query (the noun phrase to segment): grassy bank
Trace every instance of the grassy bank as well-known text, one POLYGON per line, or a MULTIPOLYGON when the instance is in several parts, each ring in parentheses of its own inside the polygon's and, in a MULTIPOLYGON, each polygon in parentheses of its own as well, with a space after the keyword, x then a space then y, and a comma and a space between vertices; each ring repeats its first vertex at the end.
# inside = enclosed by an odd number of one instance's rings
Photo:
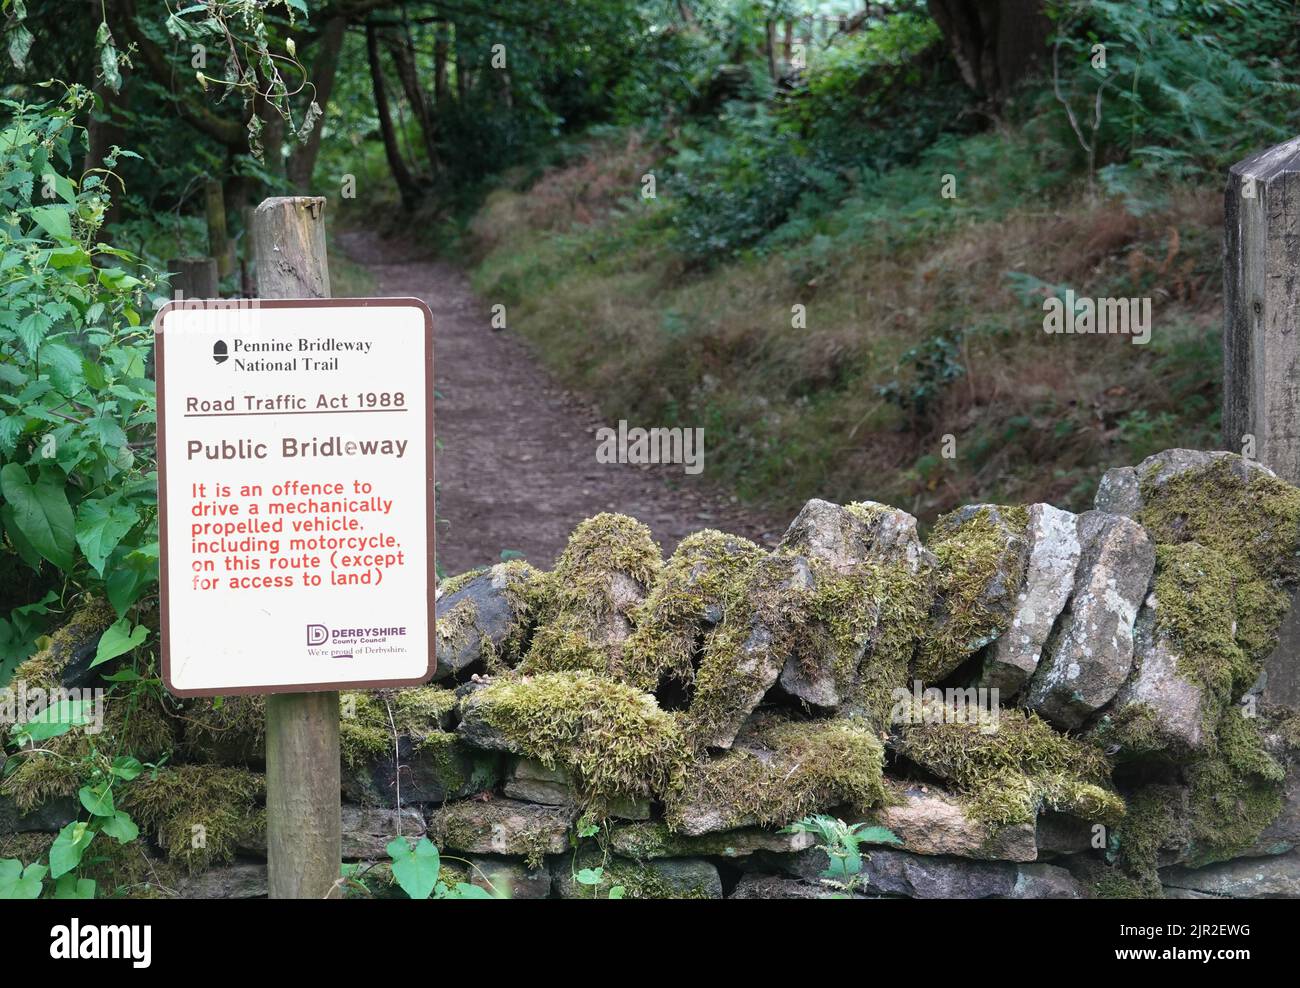
POLYGON ((787 511, 807 497, 886 500, 927 518, 964 501, 1047 501, 1079 509, 1089 503, 1100 470, 1172 445, 1217 446, 1221 333, 1220 190, 1203 185, 1173 184, 1139 202, 1089 189, 1050 133, 1024 129, 942 138, 910 165, 859 178, 851 195, 836 207, 790 218, 759 247, 705 268, 677 248, 683 215, 669 150, 629 130, 593 136, 585 152, 534 181, 496 190, 472 225, 475 285, 487 303, 506 304, 510 328, 534 341, 547 365, 567 384, 591 394, 610 419, 627 418, 633 425, 705 427, 706 473, 744 496, 787 511), (1050 336, 1043 331, 1043 298, 1067 288, 1089 297, 1150 297, 1153 311, 1151 342, 1141 347, 1125 336, 1050 336), (641 198, 642 175, 655 173, 657 199, 641 198), (944 176, 952 176, 956 198, 943 197, 944 176))

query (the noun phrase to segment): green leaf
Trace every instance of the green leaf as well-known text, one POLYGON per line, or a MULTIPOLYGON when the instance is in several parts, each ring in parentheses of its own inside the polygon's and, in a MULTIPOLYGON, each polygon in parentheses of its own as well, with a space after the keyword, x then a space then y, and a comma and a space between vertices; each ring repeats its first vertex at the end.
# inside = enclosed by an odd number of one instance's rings
POLYGON ((891 830, 882 826, 871 826, 857 832, 856 836, 861 843, 902 845, 903 841, 891 830))
POLYGON ((44 344, 40 349, 40 358, 43 369, 49 373, 52 383, 61 394, 71 397, 77 395, 84 387, 85 382, 82 370, 82 357, 76 350, 64 343, 56 343, 44 344))
POLYGON ((76 544, 74 517, 62 484, 52 472, 42 469, 37 482, 33 484, 26 468, 10 462, 0 469, 0 493, 12 507, 14 524, 35 550, 43 557, 66 572, 73 568, 73 552, 76 544))
POLYGON ((84 822, 74 822, 64 827, 59 833, 50 849, 49 856, 51 877, 56 879, 70 872, 78 866, 95 835, 95 831, 84 822))
POLYGON ((123 617, 109 627, 100 638, 95 657, 89 668, 94 668, 139 646, 148 637, 148 629, 141 625, 132 628, 130 620, 123 617))
POLYGON ((616 885, 611 888, 608 895, 608 899, 623 899, 625 894, 625 887, 621 885, 616 885))
POLYGON ((133 506, 123 503, 117 495, 106 498, 83 500, 77 509, 76 524, 76 540, 90 565, 102 576, 105 563, 115 547, 139 520, 139 513, 133 506))
POLYGON ((52 324, 51 318, 40 311, 32 311, 19 322, 16 331, 24 346, 30 355, 34 356, 39 348, 52 324))
POLYGON ((61 877, 55 882, 54 899, 94 899, 96 890, 96 883, 93 879, 79 878, 69 873, 61 877))
POLYGON ((578 871, 575 876, 577 882, 585 886, 595 886, 599 884, 603 877, 603 867, 595 868, 584 868, 578 871))
POLYGON ((101 825, 102 832, 123 844, 129 843, 137 838, 140 832, 138 826, 126 811, 118 810, 101 825))
POLYGON ((72 239, 70 216, 70 210, 64 206, 44 206, 32 208, 30 214, 34 222, 44 230, 52 237, 58 240, 65 241, 72 239))
POLYGON ((0 900, 38 899, 42 890, 42 881, 48 871, 45 867, 35 863, 24 869, 21 862, 16 859, 2 859, 0 863, 0 900))
POLYGON ((411 899, 428 899, 436 885, 440 871, 440 858, 437 848, 425 837, 421 837, 413 849, 404 838, 398 837, 388 844, 386 850, 393 862, 393 874, 399 885, 411 899))
POLYGON ((144 770, 142 763, 135 757, 127 755, 119 755, 114 758, 109 769, 111 774, 126 781, 131 781, 138 777, 144 770))
POLYGON ((84 726, 90 723, 92 719, 90 714, 91 700, 68 700, 64 699, 48 706, 34 717, 15 725, 11 730, 11 739, 15 744, 24 745, 30 742, 39 742, 68 733, 74 728, 84 726))
POLYGON ((98 789, 87 786, 83 786, 78 793, 79 800, 84 808, 93 815, 99 817, 113 817, 116 812, 110 783, 104 782, 98 789))
POLYGON ((10 538, 19 557, 33 570, 40 571, 41 557, 34 547, 18 527, 15 512, 10 504, 0 504, 0 520, 10 538))

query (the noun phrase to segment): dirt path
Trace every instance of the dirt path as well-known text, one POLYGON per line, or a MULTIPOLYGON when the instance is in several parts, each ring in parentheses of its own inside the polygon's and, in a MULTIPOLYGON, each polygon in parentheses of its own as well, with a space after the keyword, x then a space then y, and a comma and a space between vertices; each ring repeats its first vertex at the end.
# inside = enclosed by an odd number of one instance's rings
POLYGON ((779 537, 784 524, 758 516, 711 490, 699 478, 707 474, 708 435, 705 439, 705 474, 686 476, 680 466, 640 467, 596 462, 596 429, 603 424, 596 412, 552 381, 520 337, 491 330, 485 306, 473 295, 464 272, 415 248, 365 230, 340 234, 339 247, 373 274, 375 295, 421 297, 433 311, 435 339, 436 429, 440 444, 436 464, 439 483, 437 554, 447 575, 499 561, 503 550, 515 550, 539 567, 550 568, 576 523, 601 511, 622 511, 648 524, 667 555, 684 535, 711 526, 769 543, 779 537))

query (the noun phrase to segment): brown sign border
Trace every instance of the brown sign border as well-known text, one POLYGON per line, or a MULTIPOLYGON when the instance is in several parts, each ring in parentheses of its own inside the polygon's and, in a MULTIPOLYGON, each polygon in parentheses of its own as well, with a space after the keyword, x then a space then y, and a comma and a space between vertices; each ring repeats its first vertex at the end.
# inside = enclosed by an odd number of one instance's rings
POLYGON ((161 307, 154 320, 157 425, 156 434, 159 482, 160 607, 162 670, 164 685, 173 695, 183 698, 211 696, 256 695, 420 686, 430 680, 436 668, 436 542, 433 317, 426 303, 415 297, 378 298, 174 300, 161 307), (166 479, 165 322, 168 313, 210 303, 215 308, 235 308, 241 303, 258 309, 351 307, 356 308, 380 308, 403 307, 417 308, 423 312, 425 333, 426 481, 428 661, 425 673, 419 678, 399 680, 348 680, 339 682, 189 689, 176 689, 171 678, 170 628, 168 568, 168 520, 166 479))

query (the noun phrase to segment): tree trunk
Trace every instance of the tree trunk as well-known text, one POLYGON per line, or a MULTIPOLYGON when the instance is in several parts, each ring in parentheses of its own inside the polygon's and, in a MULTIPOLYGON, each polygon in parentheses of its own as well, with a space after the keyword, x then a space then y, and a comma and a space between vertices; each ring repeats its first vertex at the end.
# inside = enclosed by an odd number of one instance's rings
MULTIPOLYGON (((324 112, 331 96, 341 49, 346 32, 347 20, 342 16, 335 16, 328 21, 319 40, 319 47, 311 66, 311 81, 315 87, 315 101, 324 112)), ((322 121, 319 120, 304 143, 296 147, 288 162, 288 176, 295 186, 304 191, 309 187, 321 143, 322 121)))
POLYGON ((445 104, 448 97, 448 65, 450 42, 448 27, 444 23, 436 26, 434 54, 435 63, 434 76, 434 93, 435 103, 438 108, 442 108, 445 104))
POLYGON ((370 25, 366 26, 366 44, 376 110, 387 161, 404 207, 409 208, 415 203, 417 188, 414 179, 401 155, 391 118, 383 74, 376 29, 370 25))
POLYGON ((413 46, 409 33, 403 38, 390 33, 386 33, 385 42, 393 61, 401 85, 414 114, 423 139, 424 148, 432 174, 436 174, 440 169, 439 155, 436 140, 436 128, 431 107, 419 82, 418 74, 413 55, 413 46))
POLYGON ((938 26, 965 82, 972 90, 998 104, 1008 96, 1015 84, 1035 70, 1046 49, 1051 26, 1044 10, 1043 0, 927 0, 928 10, 938 26))

